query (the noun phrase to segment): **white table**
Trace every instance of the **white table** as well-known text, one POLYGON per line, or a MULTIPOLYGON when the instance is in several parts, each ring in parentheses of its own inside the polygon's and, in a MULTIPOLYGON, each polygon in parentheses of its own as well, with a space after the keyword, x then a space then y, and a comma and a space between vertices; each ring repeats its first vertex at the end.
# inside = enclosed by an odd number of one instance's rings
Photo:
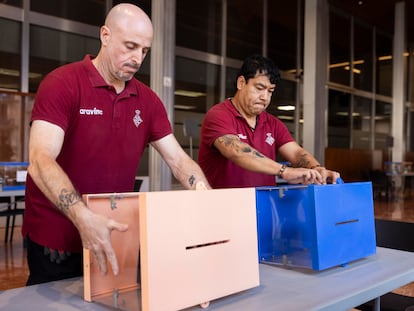
MULTIPOLYGON (((351 309, 408 283, 414 281, 414 253, 381 248, 377 248, 377 254, 367 258, 349 264, 344 267, 339 267, 320 272, 305 270, 287 269, 279 267, 260 264, 260 286, 255 288, 210 302, 208 310, 233 311, 267 311, 282 310, 286 311, 309 310, 325 311, 330 310, 338 311, 351 309)), ((77 278, 9 290, 0 292, 0 310, 30 310, 34 309, 51 310, 110 310, 114 308, 97 303, 88 303, 83 300, 83 285, 82 278, 77 278)), ((202 311, 199 306, 189 309, 202 311)), ((178 287, 181 280, 177 280, 178 287)))

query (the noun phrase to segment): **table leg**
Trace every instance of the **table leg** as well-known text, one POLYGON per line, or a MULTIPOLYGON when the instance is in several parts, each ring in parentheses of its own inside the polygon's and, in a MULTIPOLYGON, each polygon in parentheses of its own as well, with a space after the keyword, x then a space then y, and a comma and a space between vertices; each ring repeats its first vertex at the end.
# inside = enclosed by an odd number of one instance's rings
POLYGON ((380 297, 376 297, 378 298, 375 298, 374 305, 374 311, 380 311, 380 297))

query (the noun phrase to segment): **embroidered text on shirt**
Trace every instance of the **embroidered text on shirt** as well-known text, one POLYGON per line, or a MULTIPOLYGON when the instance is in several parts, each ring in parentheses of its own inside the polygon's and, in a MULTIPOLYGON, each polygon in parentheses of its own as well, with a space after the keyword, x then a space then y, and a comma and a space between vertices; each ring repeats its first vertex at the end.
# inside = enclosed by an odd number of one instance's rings
POLYGON ((93 109, 85 109, 81 108, 79 111, 80 115, 103 115, 103 110, 99 109, 98 110, 95 106, 93 109))

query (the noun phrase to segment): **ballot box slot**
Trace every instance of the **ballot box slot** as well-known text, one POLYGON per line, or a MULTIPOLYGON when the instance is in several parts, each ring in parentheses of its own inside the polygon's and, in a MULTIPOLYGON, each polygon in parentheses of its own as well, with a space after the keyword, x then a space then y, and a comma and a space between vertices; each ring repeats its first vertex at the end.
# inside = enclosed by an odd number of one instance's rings
POLYGON ((193 245, 187 246, 184 248, 187 250, 198 248, 212 246, 212 245, 223 244, 230 242, 230 239, 226 239, 228 240, 223 240, 212 242, 211 242, 200 244, 193 245))
POLYGON ((348 220, 335 223, 335 225, 342 225, 352 223, 359 222, 359 219, 350 219, 352 220, 348 220))

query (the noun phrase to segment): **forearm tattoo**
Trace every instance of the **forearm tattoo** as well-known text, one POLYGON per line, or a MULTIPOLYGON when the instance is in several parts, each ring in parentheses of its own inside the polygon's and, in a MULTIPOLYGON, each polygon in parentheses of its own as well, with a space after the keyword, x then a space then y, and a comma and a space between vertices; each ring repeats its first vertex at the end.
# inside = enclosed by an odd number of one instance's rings
POLYGON ((192 187, 194 185, 195 179, 194 175, 191 175, 189 178, 188 182, 189 182, 190 187, 192 187))
POLYGON ((307 168, 308 167, 310 162, 309 162, 308 158, 307 160, 308 154, 306 153, 302 153, 297 163, 296 164, 297 167, 307 168))
POLYGON ((80 201, 81 201, 81 198, 78 192, 74 191, 69 191, 65 189, 62 189, 58 199, 58 203, 57 205, 60 210, 65 213, 66 213, 69 207, 75 204, 80 201))
POLYGON ((224 136, 219 138, 219 142, 223 144, 227 147, 231 147, 237 151, 240 150, 240 146, 241 148, 241 152, 246 153, 250 153, 257 157, 264 158, 264 155, 262 154, 258 151, 250 147, 249 145, 241 146, 239 145, 243 144, 242 142, 234 138, 234 137, 230 135, 226 135, 224 136))

